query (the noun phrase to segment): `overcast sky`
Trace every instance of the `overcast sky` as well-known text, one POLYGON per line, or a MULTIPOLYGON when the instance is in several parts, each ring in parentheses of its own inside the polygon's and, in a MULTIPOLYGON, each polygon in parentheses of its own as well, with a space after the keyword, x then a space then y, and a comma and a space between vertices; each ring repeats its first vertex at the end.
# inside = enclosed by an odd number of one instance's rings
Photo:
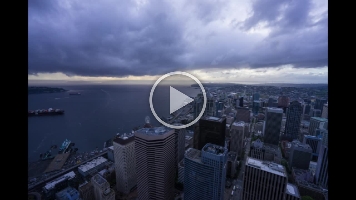
POLYGON ((161 75, 174 71, 185 71, 194 75, 203 82, 236 82, 267 83, 274 82, 297 83, 327 83, 328 71, 328 0, 322 0, 165 0, 50 0, 30 0, 28 4, 28 80, 65 80, 78 81, 82 80, 95 81, 115 80, 130 81, 142 80, 147 81, 155 80, 161 75))

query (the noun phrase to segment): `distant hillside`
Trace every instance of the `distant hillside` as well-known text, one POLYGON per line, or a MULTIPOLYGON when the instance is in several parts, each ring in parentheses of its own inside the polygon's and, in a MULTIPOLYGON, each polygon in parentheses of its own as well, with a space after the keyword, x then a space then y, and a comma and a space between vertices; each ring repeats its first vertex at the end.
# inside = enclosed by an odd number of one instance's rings
POLYGON ((46 87, 39 87, 31 86, 29 87, 28 88, 28 94, 33 94, 50 93, 55 93, 69 91, 62 88, 46 87))

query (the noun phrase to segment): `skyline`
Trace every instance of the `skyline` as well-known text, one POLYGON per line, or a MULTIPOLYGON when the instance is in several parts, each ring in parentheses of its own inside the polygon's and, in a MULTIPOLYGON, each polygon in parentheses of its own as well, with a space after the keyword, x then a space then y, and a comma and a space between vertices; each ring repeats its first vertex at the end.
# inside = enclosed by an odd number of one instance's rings
POLYGON ((86 2, 72 1, 30 1, 28 5, 28 82, 43 81, 82 81, 128 83, 138 83, 153 84, 161 75, 174 71, 185 71, 195 76, 202 82, 247 83, 328 83, 328 2, 324 0, 295 0, 286 2, 275 0, 266 1, 260 0, 251 1, 243 0, 237 3, 231 0, 225 1, 216 0, 191 2, 187 1, 119 1, 106 0, 99 3, 95 1, 86 2))

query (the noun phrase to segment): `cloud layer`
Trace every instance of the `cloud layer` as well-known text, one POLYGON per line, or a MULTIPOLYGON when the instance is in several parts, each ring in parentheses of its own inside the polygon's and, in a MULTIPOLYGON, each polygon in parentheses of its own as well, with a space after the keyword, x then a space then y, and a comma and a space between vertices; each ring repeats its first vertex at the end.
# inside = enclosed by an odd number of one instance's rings
POLYGON ((272 0, 238 1, 230 0, 201 0, 191 1, 185 0, 163 1, 153 0, 149 1, 139 0, 104 0, 100 1, 58 0, 49 1, 33 0, 29 2, 28 31, 28 46, 29 74, 61 72, 69 76, 114 77, 139 76, 147 75, 154 76, 177 70, 203 70, 210 69, 235 70, 241 68, 258 68, 267 69, 287 65, 296 68, 318 68, 328 66, 328 8, 327 1, 293 0, 288 1, 272 0))

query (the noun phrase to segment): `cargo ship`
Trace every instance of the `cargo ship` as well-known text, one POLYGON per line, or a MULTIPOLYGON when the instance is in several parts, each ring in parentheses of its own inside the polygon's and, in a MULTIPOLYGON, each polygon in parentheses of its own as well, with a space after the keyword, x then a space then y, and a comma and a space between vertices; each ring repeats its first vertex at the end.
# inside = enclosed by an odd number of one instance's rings
POLYGON ((59 149, 59 153, 58 151, 59 154, 64 153, 66 153, 68 149, 71 145, 71 141, 67 139, 66 138, 59 149))
POLYGON ((62 109, 56 109, 48 108, 50 109, 45 109, 33 110, 29 110, 28 112, 28 116, 39 116, 56 115, 60 115, 64 114, 64 110, 62 109))

